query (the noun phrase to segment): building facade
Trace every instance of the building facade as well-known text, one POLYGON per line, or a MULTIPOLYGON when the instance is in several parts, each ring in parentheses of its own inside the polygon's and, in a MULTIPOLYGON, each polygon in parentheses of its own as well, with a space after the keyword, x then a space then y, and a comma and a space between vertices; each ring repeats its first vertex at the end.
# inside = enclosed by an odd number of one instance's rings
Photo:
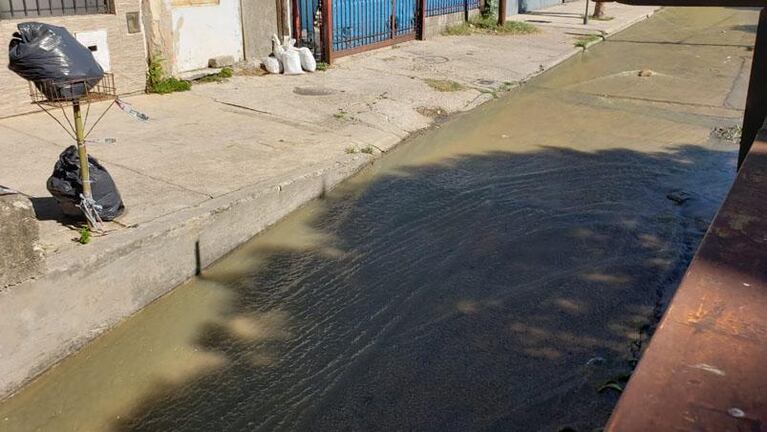
MULTIPOLYGON (((8 43, 20 22, 37 21, 65 27, 92 50, 95 56, 106 70, 113 73, 118 91, 122 94, 139 93, 145 91, 146 75, 146 47, 141 19, 141 0, 0 0, 0 35, 4 35, 0 52, 6 65, 8 57, 8 43)), ((30 103, 28 83, 4 66, 0 71, 0 116, 4 117, 36 111, 37 107, 30 103)))

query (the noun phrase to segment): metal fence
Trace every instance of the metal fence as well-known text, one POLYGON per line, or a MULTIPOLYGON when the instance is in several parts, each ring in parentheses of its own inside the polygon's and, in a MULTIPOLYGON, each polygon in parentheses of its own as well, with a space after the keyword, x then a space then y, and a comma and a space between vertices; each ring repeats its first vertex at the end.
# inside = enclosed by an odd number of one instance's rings
POLYGON ((425 0, 426 5, 425 8, 425 14, 427 17, 463 12, 466 6, 469 10, 480 8, 480 0, 425 0), (469 3, 466 5, 464 3, 465 1, 469 3))
POLYGON ((316 56, 330 62, 332 57, 337 57, 415 38, 416 32, 416 16, 418 0, 296 0, 298 19, 294 21, 299 27, 294 34, 301 44, 312 49, 316 56), (333 24, 330 29, 325 28, 324 19, 333 24), (330 41, 329 46, 322 46, 326 39, 330 41), (324 10, 325 4, 329 6, 328 10, 324 10))
POLYGON ((111 0, 0 0, 0 19, 6 19, 40 17, 95 14, 113 13, 111 0))
POLYGON ((415 22, 416 0, 333 0, 333 50, 338 52, 383 42, 415 33, 415 22))
POLYGON ((310 48, 318 59, 321 55, 321 0, 296 0, 298 4, 298 11, 300 28, 294 30, 295 32, 294 37, 299 41, 301 46, 310 48))

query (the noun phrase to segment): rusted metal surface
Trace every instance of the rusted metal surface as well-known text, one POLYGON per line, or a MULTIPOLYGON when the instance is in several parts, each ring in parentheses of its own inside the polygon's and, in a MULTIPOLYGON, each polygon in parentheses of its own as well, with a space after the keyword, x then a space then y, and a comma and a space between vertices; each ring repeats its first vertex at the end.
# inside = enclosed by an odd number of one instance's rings
POLYGON ((333 26, 332 0, 322 0, 321 5, 321 36, 322 56, 324 61, 328 64, 332 64, 334 56, 332 47, 333 41, 333 34, 332 30, 333 26))
POLYGON ((619 402, 605 430, 615 431, 767 431, 767 217, 767 130, 762 128, 743 165, 728 196, 705 237, 661 323, 619 402))
POLYGON ((755 44, 752 65, 742 130, 738 163, 738 167, 740 167, 749 151, 758 131, 767 115, 767 81, 763 78, 767 77, 767 9, 761 9, 755 44))

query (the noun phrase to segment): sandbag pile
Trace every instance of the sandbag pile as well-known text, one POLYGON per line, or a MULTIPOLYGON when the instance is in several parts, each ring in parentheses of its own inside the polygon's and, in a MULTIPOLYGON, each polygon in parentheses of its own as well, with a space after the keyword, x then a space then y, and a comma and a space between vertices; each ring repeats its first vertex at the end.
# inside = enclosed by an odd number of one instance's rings
POLYGON ((77 41, 65 28, 36 22, 25 22, 17 25, 18 31, 14 33, 9 48, 9 68, 23 78, 35 83, 36 87, 51 101, 65 101, 79 99, 102 79, 104 72, 93 56, 90 50, 77 41))
POLYGON ((310 72, 316 71, 316 61, 311 50, 305 47, 299 48, 294 47, 296 40, 286 36, 282 43, 275 34, 272 39, 274 48, 272 56, 266 57, 262 62, 265 69, 269 72, 275 74, 283 73, 287 75, 292 75, 301 74, 305 71, 310 72))
MULTIPOLYGON (((80 176, 80 160, 77 148, 71 145, 61 153, 47 184, 47 188, 56 200, 63 214, 70 217, 81 218, 83 213, 79 206, 81 200, 80 196, 83 192, 82 183, 80 176)), ((125 208, 117 187, 107 170, 95 158, 88 156, 88 162, 92 196, 95 202, 95 210, 103 221, 110 221, 122 214, 125 208)))

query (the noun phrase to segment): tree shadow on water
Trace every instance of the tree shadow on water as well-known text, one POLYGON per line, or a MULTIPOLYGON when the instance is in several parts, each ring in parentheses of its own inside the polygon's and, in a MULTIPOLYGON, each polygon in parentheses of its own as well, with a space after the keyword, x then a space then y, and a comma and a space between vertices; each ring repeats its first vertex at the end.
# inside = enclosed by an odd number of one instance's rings
POLYGON ((734 177, 734 151, 719 151, 697 146, 682 146, 666 153, 645 153, 621 149, 590 152, 551 148, 529 153, 495 152, 457 157, 435 165, 406 167, 375 177, 362 187, 343 186, 315 205, 305 225, 323 241, 302 249, 265 245, 247 249, 260 258, 260 267, 233 272, 204 271, 202 276, 227 286, 236 296, 226 321, 207 326, 197 337, 198 348, 226 357, 226 365, 178 384, 161 385, 114 425, 117 431, 252 431, 256 430, 337 431, 452 430, 555 431, 564 426, 584 431, 604 425, 618 396, 614 392, 597 393, 596 388, 615 374, 628 373, 734 177))

